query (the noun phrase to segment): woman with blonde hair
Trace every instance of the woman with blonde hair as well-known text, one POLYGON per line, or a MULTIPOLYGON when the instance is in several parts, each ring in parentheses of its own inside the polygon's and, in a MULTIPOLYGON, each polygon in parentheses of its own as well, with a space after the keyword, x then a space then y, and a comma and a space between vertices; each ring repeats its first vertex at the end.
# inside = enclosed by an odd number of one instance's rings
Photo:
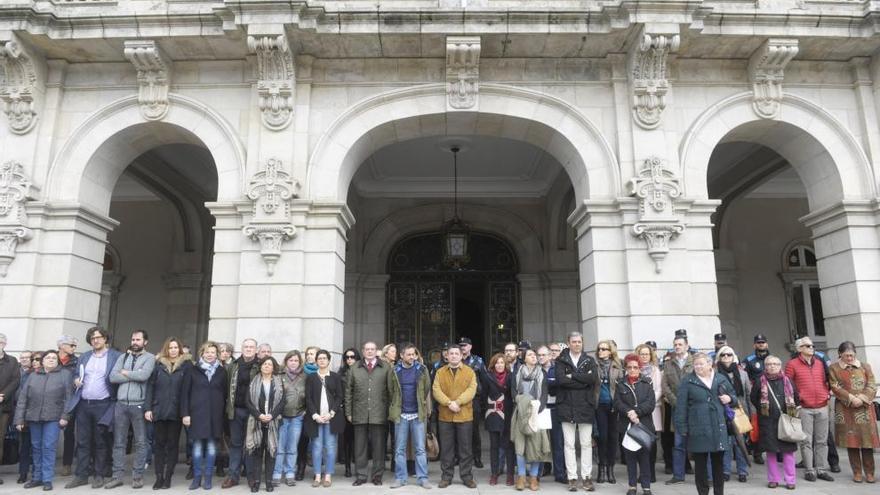
POLYGON ((397 363, 398 357, 398 350, 396 344, 392 343, 389 343, 382 348, 378 356, 384 361, 393 366, 397 363))
MULTIPOLYGON (((730 346, 724 345, 716 352, 715 363, 717 372, 728 379, 732 386, 739 402, 746 416, 750 418, 753 411, 750 402, 751 390, 752 386, 746 371, 740 367, 738 358, 734 350, 730 346)), ((725 478, 729 477, 733 458, 735 455, 738 481, 742 483, 748 482, 748 464, 744 452, 736 448, 725 451, 724 457, 724 468, 725 478)), ((732 446, 736 445, 732 441, 732 446)))
POLYGON ((597 483, 617 483, 613 471, 619 440, 617 429, 617 418, 613 406, 617 383, 623 375, 622 365, 617 354, 617 346, 613 340, 602 340, 597 344, 596 353, 599 376, 599 385, 594 392, 597 406, 595 420, 595 425, 598 435, 597 441, 599 462, 597 483))
POLYGON ((184 377, 181 392, 180 414, 183 426, 189 427, 189 436, 193 443, 192 460, 194 476, 189 489, 194 490, 201 486, 207 490, 211 489, 218 443, 223 434, 226 423, 225 412, 227 389, 227 376, 219 361, 219 351, 216 343, 210 341, 203 343, 199 350, 199 360, 184 377))
MULTIPOLYGON (((639 359, 640 370, 642 377, 647 378, 650 382, 654 392, 655 398, 655 406, 651 416, 654 428, 657 433, 663 431, 662 402, 662 383, 661 385, 662 376, 656 354, 651 346, 647 344, 641 344, 635 348, 634 353, 639 359)), ((657 447, 658 442, 654 442, 651 449, 650 456, 650 473, 651 483, 656 482, 656 469, 657 447)))
POLYGON ((190 371, 192 364, 182 352, 182 344, 176 337, 170 337, 164 343, 157 357, 157 362, 148 384, 148 399, 145 404, 145 418, 154 424, 154 464, 156 479, 153 489, 166 489, 171 487, 171 480, 178 458, 179 442, 182 426, 179 412, 184 379, 190 371))

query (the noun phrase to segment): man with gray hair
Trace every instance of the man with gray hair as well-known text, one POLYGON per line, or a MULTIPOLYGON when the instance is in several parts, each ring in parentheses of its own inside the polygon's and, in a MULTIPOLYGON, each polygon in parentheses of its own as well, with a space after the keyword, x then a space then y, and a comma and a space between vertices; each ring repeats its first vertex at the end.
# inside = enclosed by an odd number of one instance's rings
MULTIPOLYGON (((17 360, 5 353, 5 349, 7 342, 7 338, 5 334, 0 334, 0 432, 5 433, 10 419, 10 415, 13 411, 13 405, 17 390, 19 386, 21 374, 19 368, 19 364, 17 360)), ((3 442, 0 440, 0 458, 2 458, 3 452, 3 442)), ((2 484, 2 479, 0 479, 0 484, 2 484)))
POLYGON ((258 360, 262 359, 266 357, 272 356, 272 346, 268 343, 263 343, 258 346, 257 357, 258 360))
POLYGON ((257 361, 256 357, 258 344, 256 340, 247 337, 241 344, 241 355, 227 367, 228 387, 228 395, 226 403, 226 413, 230 428, 229 437, 229 467, 226 478, 221 487, 225 489, 238 485, 240 478, 242 461, 246 468, 250 461, 244 450, 247 422, 250 415, 247 403, 249 389, 252 379, 258 374, 259 370, 255 365, 257 361))
MULTIPOLYGON (((73 377, 76 375, 79 361, 75 353, 78 345, 78 339, 70 335, 62 335, 57 341, 57 346, 59 353, 59 366, 63 369, 67 369, 73 377)), ((62 456, 62 465, 61 476, 67 476, 71 475, 76 445, 74 436, 75 428, 75 421, 72 415, 71 420, 63 431, 64 442, 62 456)))
POLYGON ((362 347, 362 359, 350 368, 345 383, 345 409, 347 418, 354 428, 355 480, 353 486, 365 485, 369 474, 370 481, 377 486, 381 485, 385 467, 386 430, 389 417, 388 413, 392 369, 390 365, 377 357, 377 343, 368 340, 362 347), (367 471, 369 453, 372 457, 372 469, 367 471))

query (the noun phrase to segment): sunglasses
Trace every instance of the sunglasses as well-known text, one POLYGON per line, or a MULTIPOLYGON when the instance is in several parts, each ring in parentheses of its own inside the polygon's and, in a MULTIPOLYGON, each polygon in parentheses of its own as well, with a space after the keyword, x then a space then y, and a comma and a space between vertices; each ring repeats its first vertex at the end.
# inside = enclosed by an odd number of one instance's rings
POLYGON ((805 345, 801 345, 801 347, 810 348, 814 348, 814 345, 812 344, 803 344, 805 345))
POLYGON ((598 348, 598 351, 610 351, 610 348, 605 347, 602 347, 598 348))
POLYGON ((347 355, 346 354, 345 359, 356 359, 356 356, 352 355, 347 355))
POLYGON ((733 354, 729 353, 723 353, 719 355, 722 357, 733 357, 733 354))

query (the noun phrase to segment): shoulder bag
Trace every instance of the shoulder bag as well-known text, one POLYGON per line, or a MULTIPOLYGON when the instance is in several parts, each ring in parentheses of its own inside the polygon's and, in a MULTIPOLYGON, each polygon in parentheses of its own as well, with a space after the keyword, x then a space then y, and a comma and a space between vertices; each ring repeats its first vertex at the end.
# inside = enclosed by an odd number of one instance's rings
MULTIPOLYGON (((635 441, 642 448, 650 450, 655 441, 655 435, 646 427, 641 422, 637 423, 633 423, 631 422, 626 431, 626 436, 635 441)), ((637 397, 634 387, 630 386, 630 389, 633 393, 634 403, 634 407, 637 407, 637 397)))
POLYGON ((807 439, 807 435, 803 431, 801 419, 799 418, 790 416, 781 406, 771 386, 768 384, 769 391, 780 412, 780 416, 778 424, 777 436, 779 440, 794 443, 799 443, 807 439))

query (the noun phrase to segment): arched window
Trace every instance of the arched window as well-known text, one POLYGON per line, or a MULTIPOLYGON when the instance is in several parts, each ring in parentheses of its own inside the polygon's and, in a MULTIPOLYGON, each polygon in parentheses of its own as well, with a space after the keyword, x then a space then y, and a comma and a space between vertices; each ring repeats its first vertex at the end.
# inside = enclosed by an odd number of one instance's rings
POLYGON ((808 241, 797 240, 788 244, 783 252, 782 269, 780 275, 785 287, 789 327, 791 341, 804 336, 810 336, 816 344, 826 342, 826 336, 816 264, 815 251, 808 241))

